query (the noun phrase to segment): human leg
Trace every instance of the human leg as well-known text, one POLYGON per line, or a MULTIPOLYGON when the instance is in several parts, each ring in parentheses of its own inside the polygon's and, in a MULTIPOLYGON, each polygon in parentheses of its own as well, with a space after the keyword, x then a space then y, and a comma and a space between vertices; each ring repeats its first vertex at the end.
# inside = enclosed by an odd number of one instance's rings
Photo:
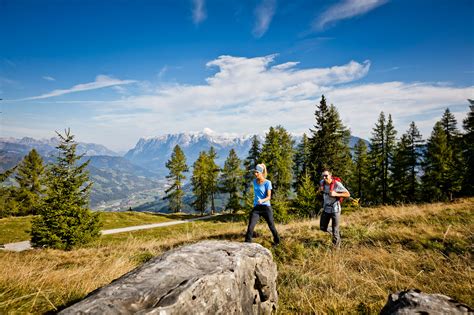
POLYGON ((245 238, 245 242, 251 242, 252 240, 253 232, 256 225, 259 219, 259 214, 255 207, 254 208, 250 214, 248 226, 245 238))
POLYGON ((267 208, 265 212, 262 215, 266 221, 269 228, 273 236, 273 239, 275 244, 279 244, 280 242, 280 238, 278 233, 276 229, 274 221, 272 208, 269 206, 265 207, 267 208))

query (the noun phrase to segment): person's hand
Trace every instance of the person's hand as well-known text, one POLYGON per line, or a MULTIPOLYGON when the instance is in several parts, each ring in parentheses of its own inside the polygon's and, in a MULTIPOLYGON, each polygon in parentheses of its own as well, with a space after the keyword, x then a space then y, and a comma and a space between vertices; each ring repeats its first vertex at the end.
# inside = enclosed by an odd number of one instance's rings
POLYGON ((258 204, 262 204, 262 200, 260 199, 258 199, 257 202, 258 204))
POLYGON ((337 192, 333 191, 330 191, 329 196, 332 197, 337 197, 337 192))

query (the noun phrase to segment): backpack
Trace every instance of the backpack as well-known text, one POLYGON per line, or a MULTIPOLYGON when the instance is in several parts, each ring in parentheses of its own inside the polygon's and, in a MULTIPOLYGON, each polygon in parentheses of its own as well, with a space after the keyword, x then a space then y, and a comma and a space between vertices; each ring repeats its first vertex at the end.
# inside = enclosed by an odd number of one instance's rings
MULTIPOLYGON (((333 191, 334 191, 334 187, 336 182, 342 182, 341 178, 333 176, 332 177, 332 181, 329 187, 330 192, 333 191)), ((337 202, 338 200, 341 204, 343 202, 344 198, 345 197, 335 197, 337 202)), ((321 187, 324 192, 324 188, 325 182, 323 179, 321 182, 321 187)))

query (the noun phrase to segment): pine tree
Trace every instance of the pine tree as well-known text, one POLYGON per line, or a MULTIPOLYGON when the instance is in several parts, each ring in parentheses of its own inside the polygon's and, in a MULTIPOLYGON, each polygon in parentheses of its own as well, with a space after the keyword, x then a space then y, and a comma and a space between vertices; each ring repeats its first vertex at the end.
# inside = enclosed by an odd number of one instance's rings
POLYGON ((434 127, 430 137, 427 143, 427 148, 424 159, 423 167, 424 175, 422 176, 423 190, 425 200, 430 201, 437 201, 451 199, 453 191, 452 190, 451 176, 452 155, 449 148, 447 137, 441 122, 437 122, 434 127))
POLYGON ((310 172, 310 159, 311 149, 308 137, 304 133, 300 142, 297 146, 295 150, 293 169, 294 176, 295 180, 293 186, 295 190, 301 185, 303 178, 305 174, 310 172))
POLYGON ((207 155, 206 166, 208 173, 208 177, 207 187, 209 195, 211 202, 211 214, 214 214, 216 210, 215 207, 215 196, 219 190, 218 183, 219 174, 220 170, 219 166, 214 162, 217 157, 217 153, 212 145, 207 155))
POLYGON ((16 198, 19 205, 19 211, 21 215, 36 214, 40 201, 41 196, 44 192, 43 185, 43 178, 42 178, 44 171, 43 161, 41 157, 34 148, 32 149, 18 165, 17 172, 15 179, 19 185, 19 188, 17 192, 16 198))
POLYGON ((208 200, 210 195, 208 189, 208 157, 206 151, 201 151, 198 158, 193 165, 193 172, 192 176, 191 181, 193 188, 193 192, 195 199, 193 205, 197 211, 198 211, 203 215, 207 207, 208 200))
POLYGON ((16 170, 17 166, 12 167, 14 168, 9 169, 2 173, 0 173, 0 219, 1 218, 9 216, 15 216, 19 214, 19 206, 16 200, 17 191, 18 189, 14 186, 5 187, 1 184, 9 178, 16 170))
POLYGON ((382 198, 381 202, 385 204, 389 202, 389 192, 391 184, 390 172, 389 171, 393 156, 395 146, 396 132, 393 126, 391 116, 390 114, 387 122, 384 113, 381 111, 378 121, 373 130, 370 146, 370 152, 369 156, 371 172, 372 175, 371 196, 372 201, 378 202, 380 194, 382 198))
POLYGON ((317 192, 315 187, 308 172, 305 172, 302 176, 300 184, 297 190, 297 197, 295 200, 295 211, 298 216, 303 217, 313 217, 317 215, 318 210, 320 203, 317 198, 317 192))
POLYGON ((242 199, 241 193, 243 189, 244 180, 243 178, 244 172, 241 168, 241 162, 236 153, 234 149, 231 149, 227 158, 225 162, 224 167, 222 171, 220 182, 221 191, 225 193, 229 193, 229 199, 226 206, 226 209, 232 209, 234 213, 242 207, 240 203, 242 199))
POLYGON ((449 165, 452 190, 451 188, 450 193, 450 200, 453 200, 455 194, 457 194, 461 189, 462 184, 465 173, 465 168, 463 156, 462 151, 462 139, 460 131, 457 128, 457 122, 454 116, 450 111, 448 107, 444 113, 441 119, 441 123, 446 136, 448 148, 451 156, 449 165))
POLYGON ((99 213, 91 213, 88 208, 91 185, 86 168, 89 161, 80 165, 76 165, 82 156, 76 155, 77 143, 74 142, 74 137, 68 128, 64 135, 57 133, 60 140, 56 164, 51 165, 46 174, 46 194, 39 212, 39 216, 33 219, 31 233, 31 242, 34 247, 49 247, 69 250, 75 246, 89 242, 98 237, 100 233, 99 213))
POLYGON ((169 205, 170 209, 174 212, 180 212, 183 208, 183 200, 184 193, 182 187, 184 178, 186 178, 183 173, 188 171, 188 167, 186 163, 186 158, 182 150, 179 145, 176 145, 173 150, 170 160, 167 161, 166 166, 169 170, 169 174, 167 177, 171 182, 170 187, 165 191, 167 195, 163 198, 169 200, 169 205))
POLYGON ((467 115, 463 122, 463 127, 465 131, 463 138, 463 155, 466 167, 463 184, 462 190, 465 195, 470 196, 474 195, 474 100, 468 100, 470 103, 470 111, 467 115))
POLYGON ((252 142, 251 147, 249 150, 248 155, 244 162, 245 174, 244 179, 245 177, 244 188, 244 194, 248 191, 251 186, 251 183, 254 178, 254 176, 252 170, 254 170, 257 164, 259 163, 260 159, 261 150, 260 145, 260 141, 259 141, 257 136, 255 134, 252 138, 252 142))
POLYGON ((324 169, 329 168, 335 176, 345 178, 349 178, 351 171, 351 158, 349 145, 350 135, 350 131, 344 126, 334 105, 327 106, 324 94, 315 112, 316 123, 311 131, 313 136, 310 139, 311 152, 310 157, 313 182, 317 186, 319 185, 320 175, 324 169))
POLYGON ((364 201, 367 197, 370 188, 370 184, 369 180, 370 176, 369 171, 369 163, 368 159, 367 146, 365 140, 359 139, 354 148, 354 173, 352 177, 353 181, 352 182, 353 191, 355 192, 357 197, 364 201))
POLYGON ((407 131, 402 137, 396 147, 391 168, 393 179, 393 187, 392 191, 396 199, 403 202, 414 202, 418 200, 418 192, 419 188, 418 175, 421 163, 421 159, 423 143, 421 134, 416 126, 415 122, 412 122, 407 131))
POLYGON ((276 128, 271 127, 266 135, 262 150, 260 157, 262 161, 266 165, 268 173, 268 179, 272 181, 273 190, 271 194, 281 194, 282 199, 283 198, 287 197, 290 192, 293 174, 292 175, 293 157, 293 141, 290 134, 281 126, 274 127, 276 128))

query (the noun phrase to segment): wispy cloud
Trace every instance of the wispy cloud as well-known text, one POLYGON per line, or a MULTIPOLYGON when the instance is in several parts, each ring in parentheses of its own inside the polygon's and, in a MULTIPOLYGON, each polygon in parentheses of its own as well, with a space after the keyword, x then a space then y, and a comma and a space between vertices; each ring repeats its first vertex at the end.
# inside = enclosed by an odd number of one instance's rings
POLYGON ((262 0, 255 10, 256 21, 253 30, 253 35, 258 38, 262 37, 267 31, 269 27, 274 15, 276 11, 276 0, 262 0))
POLYGON ((20 100, 22 101, 42 99, 78 92, 98 89, 107 87, 116 86, 134 83, 137 81, 133 80, 121 80, 117 79, 104 75, 98 75, 95 81, 93 82, 81 84, 76 85, 68 89, 64 89, 54 90, 51 92, 37 96, 29 97, 20 100))
POLYGON ((205 5, 205 0, 193 0, 193 3, 192 16, 194 24, 198 24, 205 20, 207 16, 205 5))
POLYGON ((44 80, 51 81, 56 81, 56 79, 50 76, 44 76, 42 77, 44 80))
POLYGON ((330 7, 316 18, 313 22, 312 27, 313 31, 320 31, 341 20, 347 19, 365 14, 370 11, 388 2, 388 0, 342 0, 342 1, 330 7))

